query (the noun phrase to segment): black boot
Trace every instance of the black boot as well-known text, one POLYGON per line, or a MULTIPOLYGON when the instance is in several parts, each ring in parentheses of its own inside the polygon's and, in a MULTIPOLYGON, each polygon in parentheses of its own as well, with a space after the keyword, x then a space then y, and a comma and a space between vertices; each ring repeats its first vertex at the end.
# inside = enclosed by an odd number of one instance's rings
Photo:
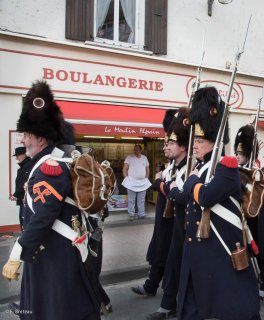
POLYGON ((136 287, 131 287, 131 290, 135 293, 139 295, 148 296, 154 296, 157 294, 155 293, 150 293, 146 292, 146 289, 145 291, 144 286, 140 285, 136 287))
POLYGON ((164 312, 157 312, 150 314, 145 318, 148 320, 159 320, 172 318, 176 316, 176 310, 170 310, 172 311, 164 312))

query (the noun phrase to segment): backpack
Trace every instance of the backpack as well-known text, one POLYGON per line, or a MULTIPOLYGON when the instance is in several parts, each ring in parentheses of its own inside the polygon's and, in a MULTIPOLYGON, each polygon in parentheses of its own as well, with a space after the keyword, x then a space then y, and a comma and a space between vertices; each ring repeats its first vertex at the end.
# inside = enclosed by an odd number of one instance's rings
POLYGON ((79 209, 83 210, 91 214, 98 213, 102 211, 108 199, 114 191, 116 184, 116 178, 111 167, 109 162, 105 160, 100 164, 91 156, 88 154, 81 154, 77 151, 73 151, 73 162, 71 163, 70 172, 72 183, 74 196, 74 200, 79 209))
POLYGON ((243 193, 242 200, 242 210, 247 218, 254 218, 258 215, 261 208, 263 204, 264 190, 264 175, 261 169, 253 168, 251 169, 247 168, 239 167, 240 177, 241 177, 242 195, 243 193))

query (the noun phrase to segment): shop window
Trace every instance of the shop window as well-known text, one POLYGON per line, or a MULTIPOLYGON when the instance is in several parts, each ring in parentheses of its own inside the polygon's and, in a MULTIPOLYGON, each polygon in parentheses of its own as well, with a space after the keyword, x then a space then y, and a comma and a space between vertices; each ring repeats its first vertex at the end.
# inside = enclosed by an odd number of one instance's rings
POLYGON ((74 0, 66 0, 66 38, 69 39, 83 41, 91 41, 133 48, 135 49, 151 51, 156 54, 167 54, 167 0, 74 0))

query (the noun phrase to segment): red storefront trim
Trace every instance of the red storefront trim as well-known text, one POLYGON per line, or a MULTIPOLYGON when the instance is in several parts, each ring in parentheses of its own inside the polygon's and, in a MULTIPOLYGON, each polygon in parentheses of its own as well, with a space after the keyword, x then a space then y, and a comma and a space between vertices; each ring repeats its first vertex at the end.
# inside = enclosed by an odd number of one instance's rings
POLYGON ((158 137, 164 137, 164 132, 161 125, 166 111, 166 109, 151 108, 127 106, 100 104, 80 102, 66 101, 56 101, 63 113, 65 119, 69 119, 73 122, 77 134, 81 134, 113 136, 125 136, 158 137), (80 120, 87 121, 87 123, 74 123, 74 120, 80 120), (88 123, 91 122, 98 122, 98 124, 94 123, 88 123))

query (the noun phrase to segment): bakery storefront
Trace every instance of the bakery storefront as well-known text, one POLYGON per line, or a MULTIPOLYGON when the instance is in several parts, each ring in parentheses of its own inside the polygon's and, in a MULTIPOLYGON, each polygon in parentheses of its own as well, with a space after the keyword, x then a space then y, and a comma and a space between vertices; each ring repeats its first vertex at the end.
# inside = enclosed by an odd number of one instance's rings
MULTIPOLYGON (((65 118, 75 126, 77 144, 82 146, 84 151, 92 152, 97 161, 110 160, 119 181, 116 195, 123 195, 125 191, 121 187, 123 161, 126 156, 132 152, 135 142, 143 145, 144 153, 149 159, 152 179, 164 160, 162 151, 164 134, 161 123, 167 109, 187 105, 196 73, 196 66, 185 65, 164 59, 131 52, 58 42, 53 42, 37 38, 9 34, 1 31, 0 58, 1 69, 0 78, 0 105, 2 117, 0 129, 2 140, 2 152, 5 156, 1 166, 1 176, 2 180, 0 196, 3 209, 1 213, 0 233, 15 230, 18 223, 18 208, 8 199, 14 190, 14 183, 17 167, 13 154, 14 148, 20 144, 20 136, 15 132, 17 120, 21 111, 23 99, 32 82, 42 79, 48 81, 65 118)), ((239 75, 236 80, 231 97, 231 110, 229 126, 235 131, 244 123, 249 123, 256 112, 257 101, 261 93, 262 79, 239 75)), ((217 87, 222 98, 226 98, 230 77, 230 71, 203 68, 201 86, 209 83, 217 87)), ((150 190, 147 201, 155 202, 155 196, 150 190)), ((232 145, 235 134, 231 133, 229 152, 232 153, 232 145)))

